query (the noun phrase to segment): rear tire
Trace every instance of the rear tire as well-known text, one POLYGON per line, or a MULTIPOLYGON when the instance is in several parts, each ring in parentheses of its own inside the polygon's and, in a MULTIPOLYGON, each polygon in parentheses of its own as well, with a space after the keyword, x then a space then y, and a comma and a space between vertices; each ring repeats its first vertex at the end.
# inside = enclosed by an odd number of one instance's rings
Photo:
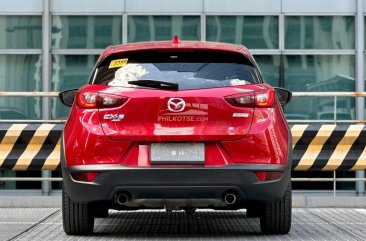
POLYGON ((94 217, 92 213, 91 206, 90 204, 78 203, 71 200, 63 185, 62 194, 62 208, 63 228, 65 233, 71 235, 77 235, 90 234, 93 232, 94 222, 94 217))
POLYGON ((263 211, 260 217, 260 224, 262 232, 266 234, 286 234, 290 231, 291 227, 292 202, 291 182, 289 183, 283 198, 278 201, 266 203, 263 206, 263 211))

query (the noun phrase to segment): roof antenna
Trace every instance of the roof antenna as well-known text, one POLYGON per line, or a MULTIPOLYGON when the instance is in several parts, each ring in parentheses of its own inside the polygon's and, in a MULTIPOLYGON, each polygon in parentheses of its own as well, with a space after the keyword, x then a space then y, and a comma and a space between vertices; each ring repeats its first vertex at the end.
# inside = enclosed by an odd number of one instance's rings
POLYGON ((175 34, 173 38, 172 43, 174 45, 178 45, 180 41, 179 38, 177 34, 175 34))

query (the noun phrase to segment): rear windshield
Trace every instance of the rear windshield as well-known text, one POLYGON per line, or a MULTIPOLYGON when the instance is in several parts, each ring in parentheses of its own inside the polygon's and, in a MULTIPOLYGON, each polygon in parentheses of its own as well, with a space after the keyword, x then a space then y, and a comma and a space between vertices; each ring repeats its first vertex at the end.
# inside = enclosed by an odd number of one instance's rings
POLYGON ((243 56, 238 54, 207 52, 199 52, 149 52, 137 53, 120 56, 111 56, 102 61, 95 70, 92 76, 91 83, 103 85, 134 88, 147 88, 142 86, 131 84, 130 81, 138 81, 142 80, 170 82, 177 84, 179 90, 211 88, 244 85, 262 83, 260 75, 255 67, 243 56))

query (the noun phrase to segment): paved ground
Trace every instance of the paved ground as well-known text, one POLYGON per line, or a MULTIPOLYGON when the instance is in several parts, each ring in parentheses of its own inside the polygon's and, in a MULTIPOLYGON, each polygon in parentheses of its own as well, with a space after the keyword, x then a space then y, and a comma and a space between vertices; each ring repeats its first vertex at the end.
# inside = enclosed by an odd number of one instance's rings
POLYGON ((18 234, 23 232, 32 226, 35 225, 42 220, 49 217, 49 215, 55 212, 59 212, 59 209, 55 208, 0 208, 0 240, 6 240, 11 238, 18 234))
POLYGON ((163 211, 148 211, 124 212, 110 211, 108 219, 96 219, 96 223, 93 236, 81 237, 73 237, 65 235, 62 229, 61 213, 60 209, 8 209, 2 208, 0 212, 0 240, 23 240, 149 240, 275 240, 366 240, 366 209, 293 209, 293 224, 291 232, 287 235, 281 236, 264 236, 260 232, 258 219, 247 219, 244 211, 216 211, 202 210, 192 216, 188 216, 182 212, 175 212, 168 214, 163 211))

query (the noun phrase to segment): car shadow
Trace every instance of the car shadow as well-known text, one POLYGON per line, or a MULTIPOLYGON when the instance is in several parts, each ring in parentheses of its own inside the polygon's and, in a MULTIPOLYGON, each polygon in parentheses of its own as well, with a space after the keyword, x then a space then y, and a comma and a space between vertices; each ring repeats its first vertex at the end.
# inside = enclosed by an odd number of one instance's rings
POLYGON ((247 218, 245 211, 198 211, 192 215, 188 215, 182 211, 176 211, 171 213, 167 213, 163 211, 144 211, 134 212, 124 212, 110 211, 107 218, 100 218, 96 219, 93 236, 100 235, 104 237, 130 237, 143 238, 166 237, 172 238, 211 237, 231 237, 247 235, 261 235, 259 222, 259 218, 247 218))

